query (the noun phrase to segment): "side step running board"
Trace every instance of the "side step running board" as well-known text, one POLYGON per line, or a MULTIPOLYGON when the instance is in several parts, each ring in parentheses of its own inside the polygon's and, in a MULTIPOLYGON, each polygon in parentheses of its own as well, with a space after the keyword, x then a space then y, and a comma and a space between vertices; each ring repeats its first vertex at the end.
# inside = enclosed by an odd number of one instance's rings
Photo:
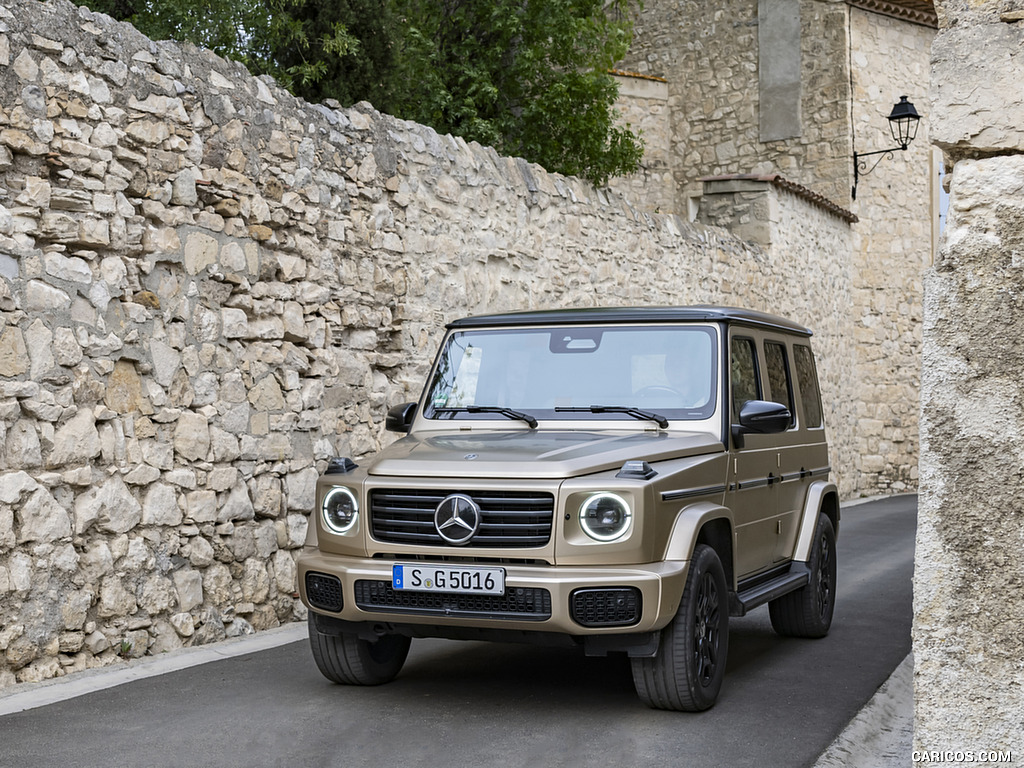
POLYGON ((767 581, 755 585, 738 593, 730 592, 730 616, 743 616, 750 611, 762 605, 783 595, 796 590, 808 584, 811 570, 805 562, 793 562, 788 571, 767 581))

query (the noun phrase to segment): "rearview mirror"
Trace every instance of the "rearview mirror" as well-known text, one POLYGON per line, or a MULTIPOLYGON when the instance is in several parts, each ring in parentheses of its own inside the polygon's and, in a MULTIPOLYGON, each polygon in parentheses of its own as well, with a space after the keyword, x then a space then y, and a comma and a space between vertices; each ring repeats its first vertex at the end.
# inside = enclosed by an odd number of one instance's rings
POLYGON ((748 433, 771 434, 782 432, 789 428, 792 423, 792 414, 786 406, 772 401, 751 400, 744 403, 739 414, 739 423, 732 426, 733 437, 738 447, 742 447, 742 436, 748 433))
POLYGON ((388 411, 385 424, 385 428, 389 431, 408 434, 410 430, 417 410, 417 402, 409 402, 394 406, 388 411))

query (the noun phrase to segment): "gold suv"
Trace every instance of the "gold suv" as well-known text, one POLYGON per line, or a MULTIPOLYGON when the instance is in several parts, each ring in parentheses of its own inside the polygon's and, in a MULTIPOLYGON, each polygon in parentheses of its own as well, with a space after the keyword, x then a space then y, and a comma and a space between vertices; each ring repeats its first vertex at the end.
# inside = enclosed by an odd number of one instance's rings
POLYGON ((334 459, 318 483, 316 519, 299 562, 300 597, 309 608, 309 634, 314 658, 323 675, 338 683, 374 686, 398 675, 414 636, 574 645, 591 655, 628 653, 638 696, 654 708, 696 711, 713 706, 722 685, 728 647, 728 620, 767 603, 773 627, 784 636, 821 637, 829 631, 834 606, 839 505, 830 473, 822 410, 809 330, 779 317, 741 309, 701 306, 538 311, 466 318, 450 324, 420 401, 391 408, 386 428, 406 434, 372 459, 334 459))

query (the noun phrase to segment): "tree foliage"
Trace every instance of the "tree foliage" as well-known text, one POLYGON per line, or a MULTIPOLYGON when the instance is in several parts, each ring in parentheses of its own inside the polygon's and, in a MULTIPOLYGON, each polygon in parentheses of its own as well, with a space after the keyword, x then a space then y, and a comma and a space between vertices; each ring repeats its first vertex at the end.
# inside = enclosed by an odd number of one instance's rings
POLYGON ((401 82, 405 87, 393 103, 380 105, 384 110, 496 148, 503 153, 522 156, 555 171, 588 177, 597 183, 636 169, 642 154, 642 143, 628 128, 615 125, 614 105, 618 87, 607 71, 626 53, 631 39, 631 25, 628 21, 628 0, 395 0, 403 25, 403 48, 401 54, 401 82))
POLYGON ((88 0, 90 8, 131 24, 150 38, 157 40, 170 39, 190 42, 242 63, 254 74, 270 74, 289 89, 323 79, 333 59, 358 50, 360 42, 349 33, 341 21, 311 29, 299 15, 306 5, 314 5, 322 0, 88 0))
POLYGON ((92 8, 131 22, 150 37, 188 40, 245 63, 253 73, 270 73, 296 93, 313 102, 332 97, 345 105, 367 99, 382 111, 495 147, 501 153, 524 157, 554 171, 585 177, 599 184, 637 169, 644 150, 639 136, 616 122, 617 85, 607 71, 626 54, 631 38, 631 0, 93 0, 92 8))
POLYGON ((393 4, 379 0, 312 0, 307 2, 290 3, 285 9, 293 23, 299 24, 306 39, 314 41, 328 39, 337 33, 339 23, 354 43, 334 56, 324 49, 317 50, 315 45, 303 51, 293 46, 278 47, 276 59, 286 68, 300 66, 310 57, 323 66, 316 79, 306 79, 293 83, 292 91, 315 104, 331 97, 348 106, 362 100, 368 101, 381 108, 391 101, 399 44, 393 4))

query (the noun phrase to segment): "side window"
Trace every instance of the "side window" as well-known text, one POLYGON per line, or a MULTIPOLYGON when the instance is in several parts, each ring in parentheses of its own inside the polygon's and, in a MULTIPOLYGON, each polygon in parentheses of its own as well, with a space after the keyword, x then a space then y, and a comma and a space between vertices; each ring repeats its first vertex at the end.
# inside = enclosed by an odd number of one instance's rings
POLYGON ((731 342, 731 380, 732 402, 732 423, 738 423, 740 410, 747 401, 760 399, 756 362, 756 353, 753 340, 748 338, 733 338, 731 342))
POLYGON ((795 369, 805 421, 808 428, 819 428, 823 424, 819 389, 813 355, 810 347, 803 345, 794 345, 795 369))
POLYGON ((768 399, 785 406, 793 413, 794 409, 793 405, 792 388, 789 373, 786 350, 783 344, 775 342, 765 342, 765 356, 769 389, 768 399))

